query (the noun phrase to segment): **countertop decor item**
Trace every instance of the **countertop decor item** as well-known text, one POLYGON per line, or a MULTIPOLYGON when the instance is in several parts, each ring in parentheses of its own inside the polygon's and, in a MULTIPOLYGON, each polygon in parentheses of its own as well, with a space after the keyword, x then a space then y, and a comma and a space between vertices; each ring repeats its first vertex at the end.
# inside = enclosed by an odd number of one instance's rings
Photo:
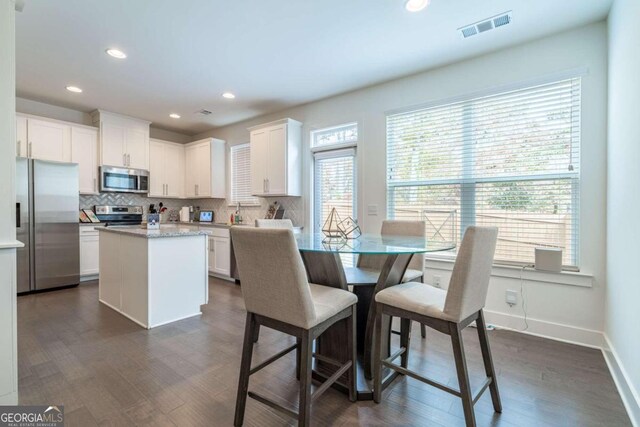
POLYGON ((322 231, 325 236, 323 242, 335 240, 342 239, 344 238, 343 234, 340 229, 339 225, 341 220, 337 211, 335 208, 332 208, 322 228, 322 231))
POLYGON ((345 239, 355 239, 359 238, 362 234, 361 230, 356 220, 349 216, 338 223, 338 227, 345 239))

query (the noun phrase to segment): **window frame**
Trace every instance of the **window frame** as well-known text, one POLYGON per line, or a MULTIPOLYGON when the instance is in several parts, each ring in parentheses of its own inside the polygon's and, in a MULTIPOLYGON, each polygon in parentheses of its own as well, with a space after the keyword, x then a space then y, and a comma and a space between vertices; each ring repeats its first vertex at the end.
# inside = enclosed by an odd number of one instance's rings
MULTIPOLYGON (((439 101, 385 112, 385 146, 387 157, 389 152, 389 118, 391 117, 454 104, 471 104, 476 100, 487 97, 503 95, 512 92, 533 89, 540 86, 576 79, 579 81, 579 102, 577 139, 575 143, 578 149, 574 150, 573 140, 571 150, 571 160, 574 165, 578 165, 577 171, 570 170, 560 173, 524 175, 513 174, 496 177, 487 177, 469 176, 463 171, 460 177, 456 178, 413 180, 394 184, 390 177, 388 160, 385 168, 387 190, 385 194, 386 198, 387 216, 391 218, 393 211, 393 192, 396 188, 407 187, 427 187, 439 185, 460 185, 460 232, 459 241, 467 226, 475 223, 476 216, 475 209, 479 200, 475 197, 475 187, 480 184, 507 182, 523 182, 561 180, 568 180, 571 184, 571 206, 573 213, 572 227, 575 238, 571 239, 572 252, 575 265, 562 265, 563 271, 579 272, 581 263, 580 246, 582 239, 580 227, 581 223, 580 195, 581 189, 581 165, 580 153, 582 145, 582 126, 581 117, 583 113, 582 109, 583 83, 582 78, 586 74, 586 70, 575 70, 567 73, 561 73, 547 78, 534 80, 516 85, 506 85, 488 90, 439 101)), ((436 261, 450 261, 454 259, 457 252, 457 247, 454 251, 426 254, 424 258, 436 261)), ((533 262, 527 262, 503 260, 495 260, 494 265, 517 267, 531 266, 533 262)), ((468 157, 472 157, 474 150, 470 150, 462 158, 465 165, 468 161, 468 157)), ((470 134, 465 131, 464 135, 465 145, 470 134)))
MULTIPOLYGON (((250 154, 250 142, 233 145, 229 147, 229 197, 228 206, 234 206, 234 207, 238 205, 238 201, 234 200, 234 152, 242 148, 248 148, 250 154)), ((239 202, 241 207, 252 207, 261 206, 260 198, 255 196, 250 195, 251 189, 249 188, 249 193, 248 197, 255 200, 251 202, 239 202)), ((251 172, 250 169, 250 160, 249 163, 249 177, 251 172)), ((251 186, 251 181, 249 178, 249 187, 251 186)))

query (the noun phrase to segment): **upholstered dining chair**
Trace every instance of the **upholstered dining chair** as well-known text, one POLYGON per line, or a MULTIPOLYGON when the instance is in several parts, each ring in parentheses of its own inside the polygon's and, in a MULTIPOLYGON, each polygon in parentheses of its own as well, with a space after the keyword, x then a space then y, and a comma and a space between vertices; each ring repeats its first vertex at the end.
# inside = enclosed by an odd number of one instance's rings
MULTIPOLYGON (((370 283, 375 284, 383 268, 386 257, 375 255, 361 255, 358 259, 356 268, 345 268, 345 273, 348 284, 355 285, 365 283, 370 283)), ((425 237, 426 229, 426 225, 425 221, 415 220, 384 220, 381 229, 381 236, 402 236, 425 237)), ((425 258, 423 254, 416 254, 412 258, 403 278, 403 282, 408 282, 415 281, 424 282, 425 258)), ((421 324, 421 334, 424 339, 426 336, 426 330, 425 326, 421 324)))
POLYGON ((411 282, 388 288, 376 294, 376 319, 374 359, 374 402, 379 403, 381 399, 382 387, 382 368, 385 367, 426 383, 461 398, 467 426, 475 426, 474 404, 485 390, 489 388, 494 409, 498 413, 502 412, 502 407, 483 314, 496 244, 498 229, 493 227, 483 227, 469 226, 465 233, 455 262, 447 291, 419 283, 411 282), (459 386, 459 391, 408 370, 410 321, 416 321, 451 336, 452 344, 459 386), (473 395, 470 386, 461 331, 474 321, 476 322, 485 371, 487 378, 477 394, 473 395), (402 326, 400 350, 383 360, 381 351, 383 336, 381 326, 385 316, 400 317, 402 326), (392 362, 398 357, 402 357, 400 366, 392 362))
POLYGON ((293 222, 289 219, 255 219, 255 227, 262 228, 280 228, 293 229, 293 222))
POLYGON ((310 283, 292 231, 287 229, 232 227, 231 234, 237 260, 242 292, 247 312, 236 405, 234 426, 239 426, 243 424, 247 396, 298 419, 298 426, 309 426, 311 402, 315 400, 347 372, 350 401, 356 400, 356 308, 357 298, 354 294, 344 290, 310 283), (297 353, 297 372, 300 384, 299 409, 297 413, 291 409, 282 406, 270 399, 248 390, 250 376, 295 349, 297 353), (346 323, 349 360, 323 360, 338 367, 334 374, 311 395, 312 360, 314 356, 312 348, 313 341, 332 325, 341 321, 346 323), (262 325, 296 337, 297 343, 251 368, 254 334, 262 325))

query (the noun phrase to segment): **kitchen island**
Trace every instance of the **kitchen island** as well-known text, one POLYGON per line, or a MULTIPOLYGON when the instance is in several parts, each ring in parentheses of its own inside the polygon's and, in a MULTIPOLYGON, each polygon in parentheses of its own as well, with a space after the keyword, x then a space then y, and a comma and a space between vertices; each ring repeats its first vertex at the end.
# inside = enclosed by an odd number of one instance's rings
POLYGON ((200 306, 208 302, 208 237, 210 233, 206 231, 172 225, 173 226, 161 226, 159 230, 149 230, 136 226, 108 227, 100 228, 99 257, 100 266, 99 283, 99 301, 147 329, 201 314, 200 306))

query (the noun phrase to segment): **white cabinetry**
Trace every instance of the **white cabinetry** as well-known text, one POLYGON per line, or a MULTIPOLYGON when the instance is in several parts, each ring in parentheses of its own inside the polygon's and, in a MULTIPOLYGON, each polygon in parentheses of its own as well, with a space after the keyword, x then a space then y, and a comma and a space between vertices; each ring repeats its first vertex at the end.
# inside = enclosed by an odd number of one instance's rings
POLYGON ((64 162, 71 162, 71 126, 60 122, 27 118, 27 136, 28 141, 26 149, 27 157, 45 160, 64 162))
POLYGON ((209 273, 227 278, 230 277, 230 243, 229 230, 225 228, 209 228, 212 234, 209 238, 209 273))
POLYGON ((79 192, 82 194, 99 194, 98 181, 98 130, 95 128, 71 126, 71 144, 72 148, 71 161, 79 165, 79 192))
POLYGON ((221 140, 210 138, 185 145, 185 193, 187 198, 226 198, 226 175, 225 142, 221 140))
POLYGON ((291 119, 285 119, 250 128, 251 162, 251 186, 252 194, 258 196, 301 196, 302 192, 301 173, 301 123, 291 119))
POLYGON ((81 281, 92 280, 96 278, 99 273, 99 232, 96 228, 96 226, 86 225, 80 225, 80 271, 81 281))
POLYGON ((103 111, 97 109, 92 115, 94 125, 100 126, 100 164, 104 165, 149 170, 149 128, 150 122, 103 111))
POLYGON ((27 147, 28 143, 27 134, 27 118, 23 116, 16 116, 16 157, 27 157, 27 147))
POLYGON ((151 139, 150 142, 149 167, 150 175, 150 186, 149 197, 164 197, 179 198, 184 197, 185 181, 185 149, 184 145, 159 140, 151 139))

